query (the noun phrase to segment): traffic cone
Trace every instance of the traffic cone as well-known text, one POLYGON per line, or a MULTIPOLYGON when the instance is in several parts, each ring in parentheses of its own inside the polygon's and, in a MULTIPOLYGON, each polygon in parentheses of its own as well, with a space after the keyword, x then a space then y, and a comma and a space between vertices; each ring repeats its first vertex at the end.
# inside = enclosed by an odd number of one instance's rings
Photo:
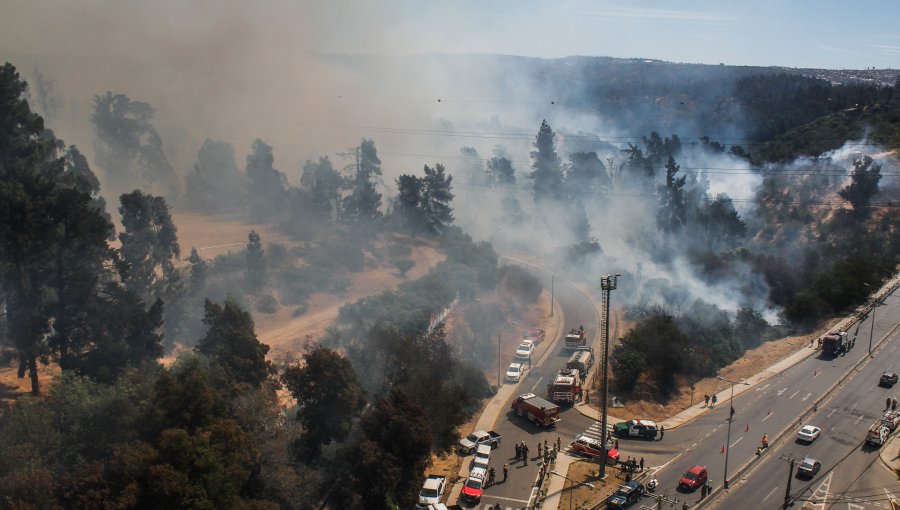
POLYGON ((745 432, 748 432, 749 430, 749 424, 747 424, 745 428, 745 432))
POLYGON ((723 444, 721 451, 722 454, 726 453, 725 452, 725 445, 723 444))

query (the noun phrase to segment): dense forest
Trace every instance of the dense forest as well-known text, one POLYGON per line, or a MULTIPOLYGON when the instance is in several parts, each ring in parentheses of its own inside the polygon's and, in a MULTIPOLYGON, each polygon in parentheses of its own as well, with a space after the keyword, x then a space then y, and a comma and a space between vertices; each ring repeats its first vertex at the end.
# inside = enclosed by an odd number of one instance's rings
MULTIPOLYGON (((537 302, 542 290, 536 278, 516 266, 500 265, 497 248, 530 253, 573 280, 585 274, 622 273, 627 316, 637 324, 612 355, 617 384, 626 389, 651 380, 664 394, 676 390, 679 376, 707 376, 770 337, 773 322, 801 331, 863 302, 872 286, 896 271, 900 249, 895 160, 874 153, 900 150, 900 105, 895 86, 838 83, 756 68, 724 68, 679 79, 697 70, 655 62, 638 68, 622 62, 600 69, 591 61, 540 77, 578 84, 560 106, 615 117, 634 134, 624 144, 543 122, 530 128, 526 156, 510 148, 463 146, 455 160, 424 165, 420 173, 384 167, 374 138, 363 138, 345 153, 303 161, 296 185, 276 165, 276 148, 256 138, 242 168, 230 141, 205 139, 187 171, 170 164, 152 105, 110 91, 93 98, 94 161, 56 136, 42 116, 50 102, 31 90, 11 63, 0 68, 0 230, 0 291, 4 353, 22 377, 31 377, 32 392, 0 412, 0 508, 108 507, 127 508, 394 508, 411 506, 432 455, 449 451, 464 424, 491 390, 483 372, 497 361, 490 334, 502 323, 504 310, 476 301, 489 292, 507 292, 521 308, 537 302), (314 292, 338 293, 373 257, 405 274, 412 266, 407 245, 384 241, 390 233, 433 240, 447 257, 420 278, 346 305, 323 338, 309 338, 300 359, 274 361, 255 333, 253 315, 284 305, 303 315, 314 292), (268 244, 250 229, 245 250, 209 260, 182 250, 170 208, 176 202, 208 215, 229 213, 277 228, 299 243, 294 247, 268 244), (429 331, 429 318, 453 305, 472 334, 461 340, 441 325, 429 331), (746 178, 753 199, 735 198, 721 176, 746 178), (58 364, 63 376, 51 382, 39 380, 38 365, 58 364), (679 137, 684 122, 718 136, 679 137), (663 340, 685 356, 653 357, 663 340), (187 349, 172 363, 162 364, 162 355, 177 345, 187 349), (493 228, 491 241, 460 226, 493 228), (284 408, 276 396, 282 388, 295 404, 284 408), (118 198, 115 214, 102 196, 118 198), (643 118, 651 96, 656 114, 643 118), (697 298, 703 295, 726 297, 713 303, 697 298)), ((532 69, 553 69, 556 63, 533 60, 532 69)))

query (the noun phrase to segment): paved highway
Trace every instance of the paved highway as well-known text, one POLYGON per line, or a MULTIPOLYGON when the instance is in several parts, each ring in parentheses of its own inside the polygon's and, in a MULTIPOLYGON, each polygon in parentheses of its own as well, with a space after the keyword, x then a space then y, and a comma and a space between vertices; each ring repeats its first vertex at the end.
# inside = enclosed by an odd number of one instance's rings
MULTIPOLYGON (((895 476, 883 465, 878 456, 879 450, 864 444, 868 427, 883 413, 886 396, 898 397, 899 386, 890 389, 877 386, 879 377, 884 370, 900 370, 900 342, 897 327, 885 332, 891 336, 871 360, 849 374, 837 391, 803 422, 823 428, 821 436, 813 444, 799 443, 793 430, 732 486, 730 493, 719 499, 709 507, 739 510, 776 509, 782 507, 789 477, 791 481, 790 499, 798 502, 795 506, 799 508, 805 502, 818 508, 862 509, 867 508, 886 508, 887 495, 900 496, 900 487, 895 476), (789 475, 789 459, 802 460, 806 455, 822 462, 822 471, 811 480, 796 477, 796 469, 789 475)), ((885 328, 895 325, 896 314, 883 321, 885 328)), ((865 353, 866 344, 859 350, 865 353)))
MULTIPOLYGON (((537 427, 526 419, 509 413, 500 415, 493 429, 502 434, 501 446, 492 453, 491 464, 497 471, 497 479, 502 481, 502 464, 507 461, 510 466, 510 474, 506 483, 499 483, 487 489, 478 508, 498 503, 505 508, 524 508, 533 492, 533 486, 538 474, 537 453, 537 443, 546 440, 548 445, 560 438, 563 448, 567 447, 575 435, 589 428, 595 422, 573 409, 564 407, 561 416, 562 420, 554 427, 547 429, 537 427), (525 441, 530 450, 528 466, 515 461, 515 442, 525 441)), ((600 320, 596 310, 589 299, 571 284, 557 280, 555 284, 555 298, 565 318, 564 331, 583 324, 587 332, 589 342, 597 341, 600 320)), ((544 343, 550 343, 551 352, 540 363, 537 357, 531 369, 527 371, 514 396, 529 392, 542 396, 546 396, 546 385, 565 364, 569 356, 559 338, 550 338, 549 334, 544 343)), ((550 275, 536 270, 534 274, 540 278, 546 289, 550 289, 550 275)), ((508 410, 512 400, 505 403, 504 409, 508 410)), ((517 334, 523 332, 526 326, 520 326, 517 334)), ((462 462, 470 461, 467 456, 462 462)))

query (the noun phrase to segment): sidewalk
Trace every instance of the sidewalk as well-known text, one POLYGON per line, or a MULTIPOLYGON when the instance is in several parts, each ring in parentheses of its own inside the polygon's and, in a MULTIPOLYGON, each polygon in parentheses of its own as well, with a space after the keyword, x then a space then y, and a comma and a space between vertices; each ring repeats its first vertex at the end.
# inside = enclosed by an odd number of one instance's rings
POLYGON ((887 468, 897 474, 900 469, 900 437, 896 432, 881 448, 879 455, 882 461, 887 468))

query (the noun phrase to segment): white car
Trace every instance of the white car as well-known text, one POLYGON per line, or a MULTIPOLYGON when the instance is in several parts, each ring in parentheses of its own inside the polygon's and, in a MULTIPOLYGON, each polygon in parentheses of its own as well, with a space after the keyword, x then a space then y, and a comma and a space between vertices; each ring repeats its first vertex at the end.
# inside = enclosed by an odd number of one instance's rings
POLYGON ((524 371, 524 367, 522 363, 516 362, 510 363, 510 365, 506 373, 505 380, 511 382, 519 382, 520 379, 524 371))
POLYGON ((816 440, 819 436, 821 432, 821 428, 810 425, 804 425, 798 433, 798 439, 805 442, 812 442, 816 440))
POLYGON ((530 360, 532 354, 534 349, 533 341, 529 340, 524 340, 518 347, 516 351, 515 356, 518 358, 530 360))

